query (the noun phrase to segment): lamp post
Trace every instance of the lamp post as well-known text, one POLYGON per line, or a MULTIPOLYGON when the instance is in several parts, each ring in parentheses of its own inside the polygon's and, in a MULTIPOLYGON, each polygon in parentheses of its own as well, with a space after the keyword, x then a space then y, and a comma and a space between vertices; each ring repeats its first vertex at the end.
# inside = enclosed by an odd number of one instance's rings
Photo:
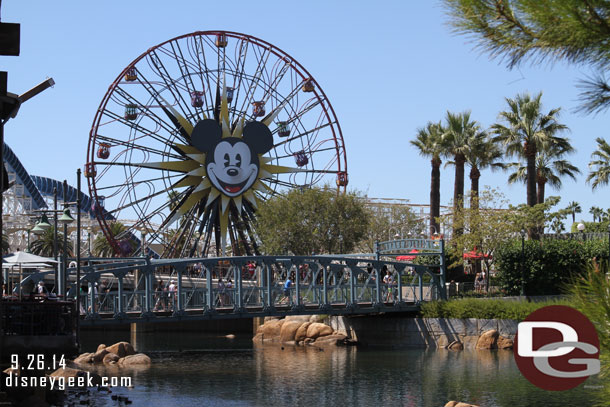
POLYGON ((585 226, 582 222, 577 225, 577 228, 579 232, 580 232, 584 242, 585 239, 586 241, 586 235, 584 234, 585 226))
POLYGON ((523 227, 520 231, 522 245, 521 246, 521 285, 520 296, 525 296, 525 264, 524 245, 526 232, 524 228, 523 227))

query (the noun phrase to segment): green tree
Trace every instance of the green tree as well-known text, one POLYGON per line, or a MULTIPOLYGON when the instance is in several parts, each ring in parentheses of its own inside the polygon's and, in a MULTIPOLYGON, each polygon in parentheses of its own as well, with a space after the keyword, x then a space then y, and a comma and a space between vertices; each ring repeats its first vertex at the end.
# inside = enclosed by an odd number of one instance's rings
POLYGON ((603 209, 599 207, 595 206, 592 206, 589 211, 590 214, 592 214, 593 220, 593 222, 601 221, 602 219, 603 209))
MULTIPOLYGON (((99 234, 95 239, 93 243, 93 255, 97 257, 113 257, 117 254, 114 249, 110 243, 103 234, 99 234)), ((122 223, 118 222, 114 222, 110 224, 110 232, 114 238, 120 238, 122 234, 126 233, 127 228, 122 223)))
POLYGON ((430 199, 430 234, 432 234, 440 229, 439 225, 437 221, 440 215, 440 167, 442 163, 441 157, 445 150, 443 143, 443 139, 442 135, 444 131, 440 122, 438 123, 428 122, 426 126, 417 130, 416 139, 409 142, 416 147, 422 156, 431 158, 430 199))
POLYGON ((577 213, 582 213, 582 209, 579 203, 575 201, 571 201, 565 209, 572 217, 573 223, 575 223, 575 217, 577 213))
MULTIPOLYGON (((46 257, 53 257, 54 237, 54 227, 50 226, 42 235, 38 236, 38 239, 30 243, 30 251, 34 254, 46 257)), ((64 236, 63 233, 58 231, 57 236, 57 248, 58 254, 63 255, 64 251, 63 240, 64 236)), ((73 255, 73 247, 72 242, 68 239, 66 243, 68 257, 73 255)))
MULTIPOLYGON (((564 139, 556 135, 561 132, 568 130, 567 126, 557 122, 560 108, 553 109, 543 115, 541 101, 542 93, 540 92, 532 98, 529 94, 518 94, 514 99, 506 98, 509 109, 499 113, 499 119, 507 124, 496 123, 491 127, 496 134, 495 140, 503 144, 509 155, 524 157, 526 161, 527 197, 527 205, 532 206, 537 205, 537 183, 536 160, 538 151, 548 145, 561 144, 564 139)), ((529 235, 532 236, 532 230, 529 235)))
POLYGON ((516 236, 521 227, 509 209, 508 202, 501 192, 486 188, 476 197, 472 198, 478 202, 473 207, 465 208, 461 211, 444 216, 442 222, 451 222, 454 226, 463 230, 463 234, 452 237, 452 245, 448 245, 453 258, 457 259, 459 263, 463 265, 463 253, 476 249, 476 251, 484 255, 483 260, 487 270, 486 276, 489 276, 489 271, 495 261, 495 253, 498 249, 516 236))
MULTIPOLYGON (((580 170, 563 157, 574 151, 567 138, 558 138, 556 142, 543 144, 536 154, 535 167, 536 165, 537 203, 543 203, 545 199, 545 188, 547 184, 556 189, 560 189, 562 185, 561 177, 569 177, 576 181, 576 174, 580 174, 580 170)), ((519 182, 527 182, 527 167, 520 163, 513 163, 509 165, 516 169, 509 177, 509 183, 519 182)))
POLYGON ((598 145, 596 150, 592 153, 591 157, 592 159, 589 164, 590 172, 587 178, 587 183, 591 183, 592 189, 594 190, 599 186, 603 186, 608 185, 610 178, 610 145, 602 138, 597 137, 596 141, 598 145))
MULTIPOLYGON (((456 114, 447 111, 446 120, 446 126, 443 135, 443 143, 445 146, 445 154, 453 159, 447 163, 455 166, 454 190, 453 203, 453 211, 457 212, 463 208, 464 186, 464 177, 466 157, 469 154, 471 141, 480 131, 480 127, 478 123, 470 119, 471 112, 468 111, 456 114)), ((454 224, 453 231, 454 235, 458 235, 462 232, 454 224)))
POLYGON ((490 56, 506 63, 509 68, 517 67, 522 61, 528 60, 535 64, 544 61, 565 61, 576 64, 587 64, 596 69, 596 74, 581 81, 581 110, 588 113, 603 111, 610 106, 610 86, 607 82, 604 73, 610 65, 610 3, 606 1, 574 0, 442 0, 455 32, 473 38, 478 47, 490 56))
POLYGON ((422 220, 409 206, 399 206, 391 205, 386 207, 378 206, 372 206, 367 208, 368 214, 368 227, 363 240, 360 243, 361 251, 371 253, 375 251, 375 242, 380 241, 393 240, 395 234, 399 234, 403 238, 407 238, 409 232, 413 235, 418 236, 426 227, 422 220), (401 235, 403 232, 407 235, 401 235))
POLYGON ((368 214, 363 197, 355 192, 339 193, 333 189, 308 188, 303 190, 292 190, 283 195, 275 196, 261 204, 258 209, 256 219, 256 231, 261 241, 264 252, 271 254, 283 254, 304 255, 326 253, 351 252, 364 237, 368 226, 368 214))
POLYGON ((481 170, 488 168, 492 170, 505 169, 506 165, 501 161, 503 158, 503 153, 495 142, 484 132, 480 132, 470 141, 470 148, 466 155, 466 160, 469 164, 471 168, 469 176, 471 181, 470 196, 470 207, 475 209, 478 202, 477 198, 479 191, 479 181, 481 174, 481 170))

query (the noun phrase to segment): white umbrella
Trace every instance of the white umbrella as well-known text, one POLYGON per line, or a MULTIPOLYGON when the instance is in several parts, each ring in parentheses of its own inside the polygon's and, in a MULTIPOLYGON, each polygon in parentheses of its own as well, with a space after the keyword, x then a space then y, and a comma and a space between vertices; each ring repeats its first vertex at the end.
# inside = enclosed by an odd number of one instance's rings
MULTIPOLYGON (((19 273, 20 283, 22 280, 22 267, 49 267, 48 263, 59 263, 51 258, 39 256, 29 253, 19 251, 19 252, 7 255, 3 259, 3 268, 9 268, 13 266, 19 266, 19 273)), ((21 301, 21 284, 19 287, 19 296, 21 301)))

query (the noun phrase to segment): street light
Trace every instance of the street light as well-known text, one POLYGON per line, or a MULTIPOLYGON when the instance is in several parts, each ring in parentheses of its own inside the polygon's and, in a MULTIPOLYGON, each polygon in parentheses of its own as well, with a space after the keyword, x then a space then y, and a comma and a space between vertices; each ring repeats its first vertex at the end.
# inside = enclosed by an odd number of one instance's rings
POLYGON ((67 225, 71 224, 74 220, 74 219, 71 215, 69 208, 65 208, 63 212, 63 214, 58 220, 59 223, 63 225, 65 224, 67 225))
POLYGON ((395 240, 397 240, 401 238, 400 234, 398 233, 397 232, 394 236, 395 240))
POLYGON ((520 296, 525 296, 525 264, 524 246, 526 231, 523 227, 520 231, 522 245, 521 246, 521 285, 520 296))

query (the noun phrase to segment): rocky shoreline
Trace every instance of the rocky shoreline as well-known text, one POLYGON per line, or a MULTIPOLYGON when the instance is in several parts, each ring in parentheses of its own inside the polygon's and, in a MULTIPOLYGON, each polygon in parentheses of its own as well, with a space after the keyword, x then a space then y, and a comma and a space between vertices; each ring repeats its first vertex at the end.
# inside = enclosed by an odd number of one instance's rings
POLYGON ((73 362, 78 365, 95 364, 99 364, 116 365, 121 367, 132 366, 147 366, 151 364, 151 358, 142 353, 137 353, 132 345, 128 342, 122 341, 109 346, 100 343, 95 353, 84 353, 78 356, 73 362))

